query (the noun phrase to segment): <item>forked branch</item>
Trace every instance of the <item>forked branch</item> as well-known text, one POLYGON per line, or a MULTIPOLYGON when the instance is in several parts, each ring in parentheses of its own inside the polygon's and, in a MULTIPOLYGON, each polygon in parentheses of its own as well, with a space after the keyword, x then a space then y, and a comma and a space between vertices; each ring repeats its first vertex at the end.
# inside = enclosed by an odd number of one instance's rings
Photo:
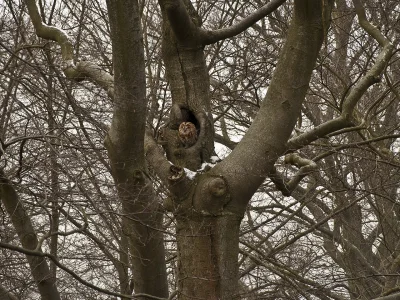
POLYGON ((67 78, 79 81, 86 79, 92 80, 95 83, 104 89, 112 99, 114 95, 114 90, 113 85, 114 81, 113 77, 107 72, 103 70, 97 65, 94 63, 86 61, 78 62, 76 65, 73 52, 73 45, 67 33, 62 29, 44 24, 41 17, 35 0, 25 0, 28 10, 29 15, 34 26, 37 36, 49 40, 56 41, 61 48, 61 51, 63 62, 62 68, 67 78))
POLYGON ((276 168, 274 168, 270 175, 270 179, 273 181, 277 188, 281 191, 284 196, 290 196, 294 190, 298 185, 302 179, 316 169, 318 167, 314 161, 300 157, 298 154, 292 153, 285 156, 285 163, 290 164, 295 166, 299 169, 289 182, 285 182, 283 178, 277 172, 276 168))
POLYGON ((334 119, 324 123, 305 133, 293 138, 288 141, 287 148, 293 151, 302 147, 322 137, 336 132, 340 133, 341 129, 346 128, 353 125, 353 113, 357 104, 370 86, 380 81, 383 73, 387 65, 393 54, 394 48, 393 44, 372 24, 367 20, 364 8, 359 0, 353 0, 360 26, 379 43, 382 48, 374 64, 364 77, 351 89, 349 94, 345 99, 343 103, 341 115, 334 119))
POLYGON ((201 30, 201 36, 203 44, 207 45, 215 43, 224 39, 232 37, 237 35, 248 29, 251 26, 277 9, 277 8, 287 1, 285 0, 272 0, 248 16, 244 18, 237 23, 229 27, 211 31, 205 30, 201 30))

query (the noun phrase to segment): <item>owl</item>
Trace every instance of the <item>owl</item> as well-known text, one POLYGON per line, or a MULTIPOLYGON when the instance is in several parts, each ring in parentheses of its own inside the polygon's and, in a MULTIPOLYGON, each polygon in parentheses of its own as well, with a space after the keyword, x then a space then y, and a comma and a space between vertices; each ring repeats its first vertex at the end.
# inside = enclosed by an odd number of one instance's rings
POLYGON ((178 130, 178 134, 179 138, 186 148, 193 146, 196 142, 198 137, 197 134, 197 130, 194 124, 190 122, 182 122, 180 125, 178 130))

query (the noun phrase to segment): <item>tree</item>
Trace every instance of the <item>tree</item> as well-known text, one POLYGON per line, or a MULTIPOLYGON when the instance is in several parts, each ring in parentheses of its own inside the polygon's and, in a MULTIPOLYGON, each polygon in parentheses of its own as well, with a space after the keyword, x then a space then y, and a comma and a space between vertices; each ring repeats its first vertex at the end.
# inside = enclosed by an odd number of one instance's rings
POLYGON ((245 1, 198 2, 186 0, 135 1, 115 0, 104 3, 84 0, 76 8, 66 3, 26 0, 17 4, 7 0, 3 7, 4 17, 1 47, 8 58, 2 60, 2 161, 0 197, 6 212, 1 247, 18 265, 4 267, 2 297, 54 299, 86 299, 112 295, 127 299, 165 299, 169 296, 181 299, 299 298, 338 299, 368 299, 397 291, 397 210, 398 163, 396 157, 398 84, 394 43, 398 41, 398 30, 392 28, 399 5, 394 1, 381 2, 378 9, 367 1, 347 1, 273 0, 264 5, 245 1), (183 122, 194 124, 196 143, 188 145, 178 133, 183 122), (10 273, 20 268, 23 274, 31 274, 34 283, 17 283, 10 273), (215 141, 232 152, 216 157, 215 141), (67 288, 70 281, 82 283, 86 288, 67 288), (240 143, 234 141, 235 134, 241 138, 240 143), (29 271, 21 254, 26 255, 29 271), (390 178, 383 184, 382 176, 390 178))

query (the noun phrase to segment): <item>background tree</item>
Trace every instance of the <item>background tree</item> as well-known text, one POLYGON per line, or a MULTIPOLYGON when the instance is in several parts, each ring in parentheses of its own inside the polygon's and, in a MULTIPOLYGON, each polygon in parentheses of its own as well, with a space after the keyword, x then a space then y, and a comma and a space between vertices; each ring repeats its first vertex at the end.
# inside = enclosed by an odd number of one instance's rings
POLYGON ((169 0, 149 1, 79 1, 79 6, 63 1, 6 1, 2 4, 1 43, 1 183, 2 216, 0 294, 4 299, 109 299, 110 295, 126 299, 195 299, 368 299, 396 292, 398 288, 398 170, 397 149, 398 64, 397 57, 399 4, 395 1, 312 1, 308 0, 251 2, 169 0), (186 141, 178 132, 183 121, 192 124, 195 143, 186 141))

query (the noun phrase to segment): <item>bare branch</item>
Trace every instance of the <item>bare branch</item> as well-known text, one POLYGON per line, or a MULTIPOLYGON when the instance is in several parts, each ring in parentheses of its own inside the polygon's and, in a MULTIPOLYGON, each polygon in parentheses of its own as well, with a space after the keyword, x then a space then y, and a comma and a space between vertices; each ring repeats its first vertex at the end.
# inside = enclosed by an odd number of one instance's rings
POLYGON ((175 166, 165 157, 164 152, 159 146, 156 142, 149 130, 147 130, 145 136, 145 151, 146 159, 150 165, 154 168, 154 170, 161 180, 166 186, 178 196, 185 195, 190 188, 191 179, 187 175, 188 170, 183 169, 175 166))
POLYGON ((269 269, 276 273, 280 276, 285 277, 296 277, 297 281, 303 284, 305 288, 310 286, 314 287, 318 290, 323 290, 324 294, 325 293, 331 297, 336 300, 344 300, 345 298, 332 292, 328 289, 316 282, 306 278, 302 277, 288 269, 283 265, 278 263, 276 260, 271 259, 267 259, 267 263, 256 256, 247 251, 241 249, 240 252, 245 255, 246 255, 252 260, 259 265, 263 266, 267 269, 269 269), (268 265, 271 264, 272 266, 268 265))
POLYGON ((372 299, 375 300, 398 300, 400 297, 400 293, 397 293, 387 296, 376 298, 372 299))
POLYGON ((29 140, 31 139, 38 140, 42 140, 46 138, 52 138, 56 139, 61 137, 58 136, 50 135, 45 134, 47 135, 41 135, 25 136, 21 136, 13 138, 6 142, 4 142, 4 149, 8 147, 13 144, 23 141, 29 140))
POLYGON ((311 160, 300 157, 298 154, 293 153, 285 156, 285 163, 294 165, 299 168, 299 169, 293 177, 289 182, 285 183, 279 174, 277 173, 275 168, 271 173, 270 178, 275 184, 277 188, 281 191, 284 196, 290 196, 293 191, 297 187, 301 180, 311 172, 317 168, 317 166, 315 162, 311 160))
POLYGON ((391 44, 389 40, 380 32, 378 28, 368 21, 365 12, 365 10, 360 0, 353 0, 353 3, 355 7, 356 13, 358 17, 359 21, 359 23, 363 29, 379 43, 382 47, 386 47, 386 46, 391 44))
MULTIPOLYGON (((0 197, 11 219, 20 241, 23 247, 27 249, 37 249, 38 241, 36 233, 34 230, 31 220, 27 213, 14 188, 7 178, 2 170, 0 170, 0 197)), ((31 271, 43 300, 61 299, 54 282, 54 278, 51 276, 49 268, 43 256, 34 257, 27 255, 27 259, 30 265, 31 271)), ((41 253, 41 250, 26 250, 29 251, 41 253)))
POLYGON ((84 285, 98 291, 108 295, 125 298, 134 299, 141 297, 148 297, 149 299, 162 300, 167 300, 166 298, 162 298, 153 296, 146 294, 140 293, 133 295, 127 295, 114 292, 101 288, 90 283, 83 279, 72 270, 61 264, 55 256, 48 253, 44 253, 40 251, 30 250, 16 246, 6 243, 0 242, 0 247, 3 248, 19 252, 27 255, 28 256, 34 256, 39 257, 44 259, 45 257, 50 259, 61 269, 68 273, 78 281, 84 285))
POLYGON ((213 168, 213 172, 220 172, 227 175, 227 179, 231 188, 241 205, 246 206, 251 193, 257 189, 265 177, 269 175, 277 158, 286 152, 286 142, 294 128, 297 119, 301 111, 301 104, 305 97, 311 76, 323 39, 323 20, 321 16, 323 10, 331 11, 332 0, 327 2, 326 7, 319 2, 318 7, 310 7, 312 1, 295 1, 295 8, 294 17, 288 33, 288 37, 284 46, 281 51, 280 59, 275 70, 265 98, 258 113, 251 126, 235 149, 223 161, 213 168), (248 189, 242 189, 243 176, 246 176, 248 189))
POLYGON ((113 86, 114 78, 108 73, 95 64, 87 61, 79 62, 76 66, 74 62, 73 45, 67 33, 61 29, 53 26, 49 26, 43 23, 36 4, 35 0, 26 0, 28 11, 38 37, 57 42, 61 48, 63 63, 62 69, 63 69, 65 75, 70 79, 78 81, 85 79, 90 79, 105 90, 112 99, 114 95, 114 90, 113 86))
POLYGON ((244 31, 257 22, 277 9, 277 8, 287 1, 285 0, 273 0, 268 3, 250 15, 243 19, 238 23, 230 27, 211 31, 207 30, 201 30, 201 35, 202 43, 206 45, 212 44, 227 38, 229 38, 239 34, 244 31))
POLYGON ((393 55, 394 47, 390 41, 379 32, 379 30, 366 20, 363 7, 360 5, 358 0, 355 0, 356 11, 359 18, 360 24, 368 34, 378 41, 383 48, 379 54, 374 64, 366 74, 351 90, 349 94, 344 101, 341 115, 335 119, 329 121, 320 125, 305 133, 293 138, 288 141, 287 148, 291 150, 297 149, 331 133, 353 125, 353 113, 357 104, 370 86, 380 81, 386 66, 393 55))
POLYGON ((89 79, 105 90, 110 98, 113 99, 114 97, 114 77, 107 72, 102 69, 96 64, 89 61, 82 61, 78 63, 75 68, 74 71, 70 70, 69 77, 71 79, 81 80, 85 79, 89 79))
POLYGON ((146 130, 145 139, 145 151, 146 159, 148 162, 154 169, 156 173, 165 184, 168 181, 169 171, 171 164, 164 155, 164 151, 160 148, 150 132, 150 130, 146 130))
POLYGON ((31 20, 35 28, 36 33, 39 37, 57 42, 61 46, 62 56, 65 62, 70 62, 73 64, 72 59, 73 61, 73 46, 66 32, 60 29, 53 26, 49 26, 43 23, 36 4, 35 0, 26 0, 25 3, 26 3, 31 20))

